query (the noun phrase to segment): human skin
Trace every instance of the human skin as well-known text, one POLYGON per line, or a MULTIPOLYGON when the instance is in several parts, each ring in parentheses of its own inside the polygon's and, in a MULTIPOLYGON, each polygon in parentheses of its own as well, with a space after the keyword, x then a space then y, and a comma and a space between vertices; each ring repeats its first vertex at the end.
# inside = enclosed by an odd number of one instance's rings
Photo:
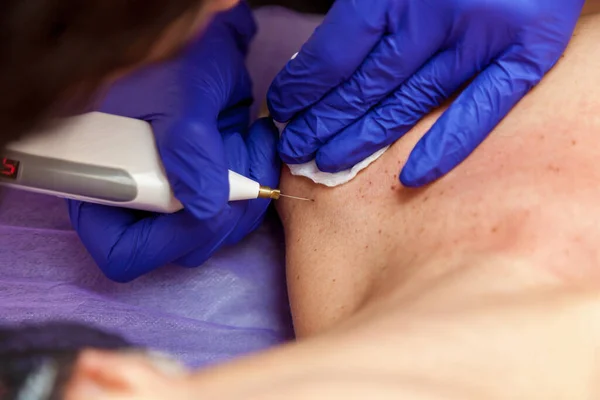
POLYGON ((373 397, 380 399, 513 399, 517 398, 590 399, 599 397, 597 379, 600 370, 596 356, 600 342, 599 242, 600 154, 600 95, 600 17, 592 16, 582 19, 564 58, 463 164, 437 182, 418 190, 400 187, 397 176, 412 147, 443 110, 428 116, 373 164, 348 184, 333 189, 316 185, 304 178, 292 177, 284 167, 281 185, 284 192, 315 198, 315 203, 280 200, 278 208, 285 228, 289 294, 299 341, 295 343, 204 371, 167 378, 140 361, 115 354, 88 352, 82 356, 69 399, 171 398, 176 399, 354 399, 373 397), (104 388, 94 396, 76 397, 84 382, 95 382, 104 388), (128 381, 121 376, 137 376, 128 381))
POLYGON ((494 295, 456 307, 398 309, 384 306, 365 308, 368 312, 347 321, 335 330, 218 367, 194 373, 176 375, 164 373, 139 355, 87 351, 81 356, 65 400, 157 400, 161 399, 260 400, 353 399, 375 398, 383 400, 405 398, 413 400, 496 399, 549 399, 580 400, 597 399, 599 395, 597 380, 600 370, 596 356, 600 348, 600 296, 596 291, 566 290, 530 291, 517 295, 494 295))
POLYGON ((600 98, 597 94, 600 87, 600 31, 592 24, 599 19, 595 15, 581 23, 564 57, 539 86, 525 98, 466 161, 444 178, 422 189, 403 188, 399 183, 398 174, 414 145, 440 115, 441 109, 427 117, 354 180, 337 188, 327 188, 300 177, 294 177, 284 168, 281 184, 282 191, 314 198, 314 203, 283 201, 279 203, 279 211, 285 228, 288 283, 296 333, 301 337, 321 332, 354 314, 364 306, 391 296, 405 299, 451 285, 457 287, 446 295, 450 301, 486 293, 558 285, 596 284, 600 276, 598 244, 600 240, 599 207, 600 98))

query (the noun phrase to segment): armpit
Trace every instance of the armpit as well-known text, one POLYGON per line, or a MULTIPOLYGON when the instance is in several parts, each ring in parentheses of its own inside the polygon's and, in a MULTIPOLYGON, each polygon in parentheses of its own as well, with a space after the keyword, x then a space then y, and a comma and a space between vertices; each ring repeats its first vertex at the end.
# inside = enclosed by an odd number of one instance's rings
POLYGON ((600 64, 600 30, 596 16, 583 19, 563 59, 531 93, 524 98, 467 160, 443 178, 421 189, 404 188, 399 184, 398 175, 414 145, 437 119, 443 110, 427 116, 380 158, 348 184, 333 188, 319 186, 304 178, 294 177, 284 168, 281 182, 282 192, 315 199, 314 203, 281 200, 277 208, 285 226, 288 282, 295 324, 299 334, 304 335, 325 329, 354 312, 369 300, 418 278, 425 265, 437 264, 441 267, 461 263, 474 254, 525 259, 542 270, 578 279, 600 274, 599 257, 594 244, 600 242, 600 231, 588 221, 600 219, 599 197, 600 121, 600 75, 597 71, 600 64))

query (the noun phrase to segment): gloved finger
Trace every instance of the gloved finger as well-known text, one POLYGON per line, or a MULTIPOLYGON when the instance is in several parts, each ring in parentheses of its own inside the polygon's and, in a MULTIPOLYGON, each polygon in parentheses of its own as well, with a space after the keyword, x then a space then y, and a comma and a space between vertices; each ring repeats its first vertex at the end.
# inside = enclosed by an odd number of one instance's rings
POLYGON ((216 251, 234 228, 240 215, 232 212, 226 207, 221 214, 210 220, 198 221, 185 210, 172 214, 156 214, 142 213, 131 210, 69 200, 69 211, 72 222, 82 242, 96 263, 109 279, 119 282, 127 282, 155 269, 172 262, 193 250, 198 254, 203 254, 202 259, 195 265, 200 265, 216 251))
POLYGON ((537 64, 527 59, 525 55, 517 53, 513 48, 483 71, 452 104, 420 140, 412 151, 400 175, 401 184, 410 187, 417 187, 431 182, 444 175, 460 163, 484 140, 491 131, 529 90, 540 81, 543 72, 537 64))
MULTIPOLYGON (((320 147, 345 128, 362 117, 402 84, 407 79, 415 74, 433 56, 445 39, 445 30, 438 26, 427 30, 427 38, 420 38, 419 45, 415 45, 415 39, 409 34, 388 35, 381 40, 350 79, 341 84, 321 100, 288 123, 282 135, 279 146, 279 150, 282 160, 289 164, 305 163, 313 159, 316 152, 320 147), (403 54, 411 54, 404 58, 403 54)), ((413 12, 415 20, 411 20, 410 24, 425 24, 427 19, 413 12)), ((437 69, 442 69, 446 65, 437 63, 437 69)))
POLYGON ((74 200, 67 200, 68 210, 72 225, 89 252, 97 263, 110 253, 117 240, 121 235, 124 229, 133 224, 141 218, 134 211, 111 207, 102 206, 74 200), (94 218, 90 221, 87 217, 89 214, 94 218))
POLYGON ((222 135, 225 149, 227 160, 228 168, 233 171, 244 176, 248 176, 248 172, 250 168, 250 162, 248 158, 248 150, 245 141, 241 134, 237 133, 230 133, 222 135))
MULTIPOLYGON (((251 126, 245 144, 240 145, 240 135, 230 135, 224 140, 227 147, 229 163, 231 169, 263 185, 275 187, 279 181, 280 167, 279 159, 276 148, 278 132, 276 127, 270 119, 264 118, 258 120, 251 126)), ((236 244, 259 226, 263 220, 270 203, 269 198, 244 201, 236 201, 229 203, 232 221, 236 221, 235 229, 228 233, 227 239, 219 244, 236 244)), ((194 250, 177 260, 177 264, 185 266, 196 266, 201 264, 206 260, 205 249, 194 250)))
MULTIPOLYGON (((262 185, 276 188, 279 182, 280 172, 280 163, 276 148, 277 143, 278 131, 272 121, 268 118, 263 118, 258 120, 251 126, 246 143, 248 151, 248 158, 250 166, 248 176, 262 185)), ((228 239, 228 243, 236 243, 254 230, 261 224, 270 203, 270 199, 255 199, 247 202, 246 210, 231 235, 228 239)))
MULTIPOLYGON (((251 91, 249 77, 243 66, 243 57, 238 51, 228 52, 219 49, 235 47, 234 38, 230 35, 208 35, 206 40, 200 40, 189 48, 183 60, 180 72, 176 75, 181 80, 177 86, 183 88, 185 100, 179 109, 180 117, 169 119, 168 125, 155 129, 159 151, 168 177, 176 196, 188 211, 200 219, 210 218, 219 213, 226 206, 229 193, 226 153, 222 142, 219 122, 222 111, 236 104, 249 105, 251 100, 251 91)), ((235 117, 230 125, 245 129, 240 124, 239 118, 235 117)), ((235 113, 242 116, 241 124, 247 124, 248 113, 235 113)))
POLYGON ((287 122, 297 113, 317 102, 329 91, 350 77, 357 69, 386 32, 387 26, 387 15, 390 11, 388 2, 380 1, 371 2, 365 1, 336 1, 323 22, 304 45, 298 55, 277 75, 268 91, 268 106, 271 114, 276 121, 287 122))
POLYGON ((476 73, 476 67, 477 63, 459 49, 449 49, 432 58, 425 66, 412 76, 394 93, 388 97, 379 105, 357 122, 332 139, 319 150, 316 157, 316 163, 321 171, 333 173, 348 169, 380 149, 396 141, 412 128, 421 118, 448 98, 465 82, 476 73))
MULTIPOLYGON (((248 150, 242 136, 238 133, 229 133, 223 135, 223 143, 227 157, 227 164, 229 169, 241 175, 249 176, 250 162, 248 155, 248 150)), ((237 201, 229 202, 228 207, 231 214, 231 221, 236 221, 231 230, 227 232, 227 237, 218 243, 225 245, 235 243, 231 240, 231 236, 234 235, 240 220, 248 207, 249 201, 237 201)), ((179 265, 186 267, 196 267, 207 261, 206 249, 199 247, 178 258, 175 262, 179 265)))
POLYGON ((251 127, 246 142, 250 164, 249 176, 256 181, 264 185, 276 188, 279 182, 281 164, 277 152, 278 131, 271 118, 260 118, 251 127))

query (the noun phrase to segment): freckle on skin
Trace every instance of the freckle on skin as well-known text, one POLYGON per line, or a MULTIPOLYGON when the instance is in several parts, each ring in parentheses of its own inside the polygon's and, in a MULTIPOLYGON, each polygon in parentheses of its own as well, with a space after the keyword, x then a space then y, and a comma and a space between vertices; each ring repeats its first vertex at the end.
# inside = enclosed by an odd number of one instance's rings
POLYGON ((380 235, 382 233, 382 229, 379 229, 378 232, 380 235))
POLYGON ((560 172, 560 168, 551 164, 549 165, 548 165, 547 169, 553 172, 558 173, 560 172))
POLYGON ((429 198, 429 196, 425 196, 423 200, 423 203, 427 202, 429 198))
POLYGON ((572 146, 574 146, 578 143, 577 142, 576 140, 572 140, 571 143, 572 146))
POLYGON ((296 280, 299 280, 300 279, 300 275, 296 275, 296 280))
POLYGON ((390 189, 393 191, 395 188, 396 187, 392 185, 391 187, 390 185, 390 189))
POLYGON ((498 229, 495 225, 494 227, 492 227, 491 231, 492 233, 496 233, 498 229))
POLYGON ((539 139, 540 137, 540 140, 544 140, 545 138, 545 136, 544 135, 540 135, 539 139))

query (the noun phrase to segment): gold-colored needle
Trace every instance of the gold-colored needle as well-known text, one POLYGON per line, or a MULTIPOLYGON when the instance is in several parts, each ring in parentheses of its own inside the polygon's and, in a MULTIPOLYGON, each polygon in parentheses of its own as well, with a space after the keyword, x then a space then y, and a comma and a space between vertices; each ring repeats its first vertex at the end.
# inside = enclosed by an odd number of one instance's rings
POLYGON ((314 202, 314 199, 310 199, 301 197, 294 196, 283 194, 280 193, 280 196, 283 197, 299 200, 306 201, 310 201, 314 202))
POLYGON ((313 201, 315 200, 306 198, 289 195, 281 194, 280 189, 273 189, 269 187, 265 186, 260 186, 258 196, 260 198, 268 198, 277 200, 281 197, 285 197, 298 200, 315 202, 313 201))

